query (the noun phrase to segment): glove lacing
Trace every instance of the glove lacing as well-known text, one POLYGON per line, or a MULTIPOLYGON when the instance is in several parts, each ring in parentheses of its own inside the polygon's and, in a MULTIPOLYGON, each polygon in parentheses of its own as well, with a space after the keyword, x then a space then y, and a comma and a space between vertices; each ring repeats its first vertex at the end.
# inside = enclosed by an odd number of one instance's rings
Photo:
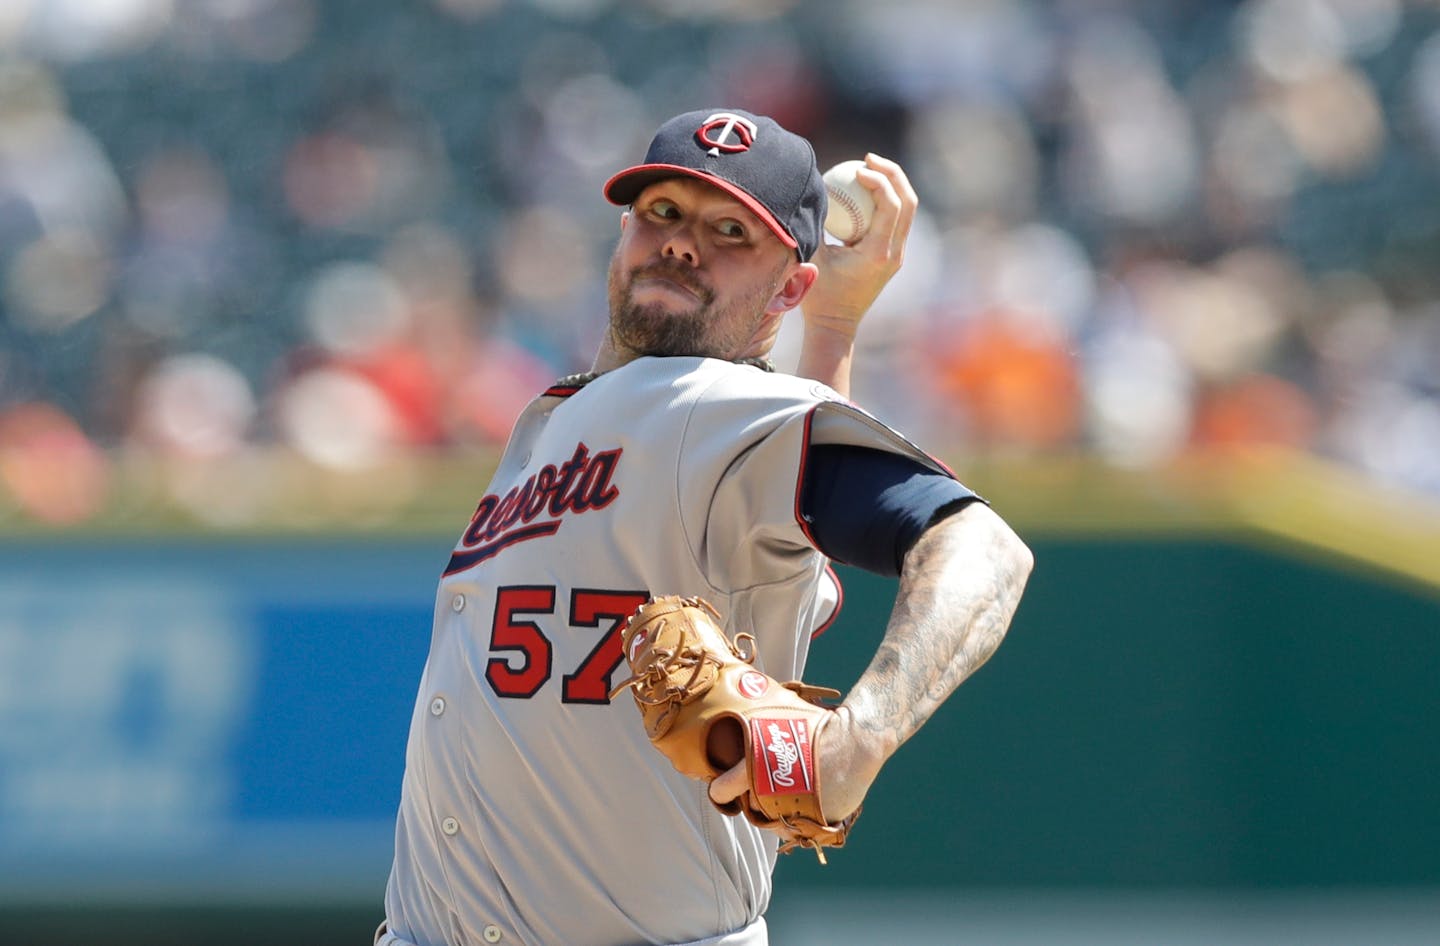
MULTIPOLYGON (((654 647, 651 652, 653 656, 645 670, 634 674, 613 688, 610 694, 611 699, 626 688, 635 685, 634 696, 637 701, 648 706, 658 706, 687 700, 696 681, 700 676, 707 662, 718 668, 723 666, 723 661, 699 644, 692 643, 679 651, 662 647, 654 647), (691 673, 682 684, 671 683, 673 672, 689 667, 691 673)), ((733 655, 746 663, 753 663, 755 652, 755 637, 746 632, 736 634, 733 642, 727 642, 733 655)))

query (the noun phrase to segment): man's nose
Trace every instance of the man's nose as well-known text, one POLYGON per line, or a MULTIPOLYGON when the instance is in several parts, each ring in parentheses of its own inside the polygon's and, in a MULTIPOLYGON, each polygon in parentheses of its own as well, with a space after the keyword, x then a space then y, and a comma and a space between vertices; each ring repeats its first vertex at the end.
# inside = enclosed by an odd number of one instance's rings
POLYGON ((697 242, 689 229, 683 226, 676 226, 669 234, 662 249, 663 255, 683 260, 693 266, 698 263, 698 249, 697 242))

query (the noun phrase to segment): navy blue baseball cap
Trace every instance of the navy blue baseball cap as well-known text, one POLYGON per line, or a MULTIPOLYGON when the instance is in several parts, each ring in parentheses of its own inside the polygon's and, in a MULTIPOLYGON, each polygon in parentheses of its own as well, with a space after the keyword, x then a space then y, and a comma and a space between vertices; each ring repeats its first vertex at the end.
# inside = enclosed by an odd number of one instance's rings
POLYGON ((826 191, 812 146, 806 139, 789 131, 770 118, 735 109, 694 110, 669 119, 655 133, 643 163, 624 169, 609 180, 604 189, 606 198, 616 205, 632 205, 644 188, 657 180, 678 176, 693 177, 725 190, 753 212, 803 261, 808 261, 820 246, 827 207, 826 191))

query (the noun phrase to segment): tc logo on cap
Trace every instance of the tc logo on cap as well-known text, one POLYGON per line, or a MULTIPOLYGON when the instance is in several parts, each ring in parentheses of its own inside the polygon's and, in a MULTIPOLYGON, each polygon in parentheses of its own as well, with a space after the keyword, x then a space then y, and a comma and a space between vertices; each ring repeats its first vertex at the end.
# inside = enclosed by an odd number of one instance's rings
POLYGON ((741 116, 727 112, 721 112, 710 115, 697 131, 696 136, 701 143, 709 148, 709 156, 718 156, 722 153, 737 153, 747 151, 751 147, 758 132, 757 124, 741 116), (732 133, 737 140, 730 141, 732 133))

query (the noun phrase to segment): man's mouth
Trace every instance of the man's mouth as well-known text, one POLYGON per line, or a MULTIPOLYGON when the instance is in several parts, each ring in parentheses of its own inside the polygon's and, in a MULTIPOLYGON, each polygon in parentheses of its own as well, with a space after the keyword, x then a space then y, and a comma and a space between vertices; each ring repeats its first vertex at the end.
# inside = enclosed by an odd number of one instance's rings
POLYGON ((682 293, 698 301, 709 302, 709 293, 692 278, 667 267, 650 267, 636 271, 632 285, 650 285, 682 293))

